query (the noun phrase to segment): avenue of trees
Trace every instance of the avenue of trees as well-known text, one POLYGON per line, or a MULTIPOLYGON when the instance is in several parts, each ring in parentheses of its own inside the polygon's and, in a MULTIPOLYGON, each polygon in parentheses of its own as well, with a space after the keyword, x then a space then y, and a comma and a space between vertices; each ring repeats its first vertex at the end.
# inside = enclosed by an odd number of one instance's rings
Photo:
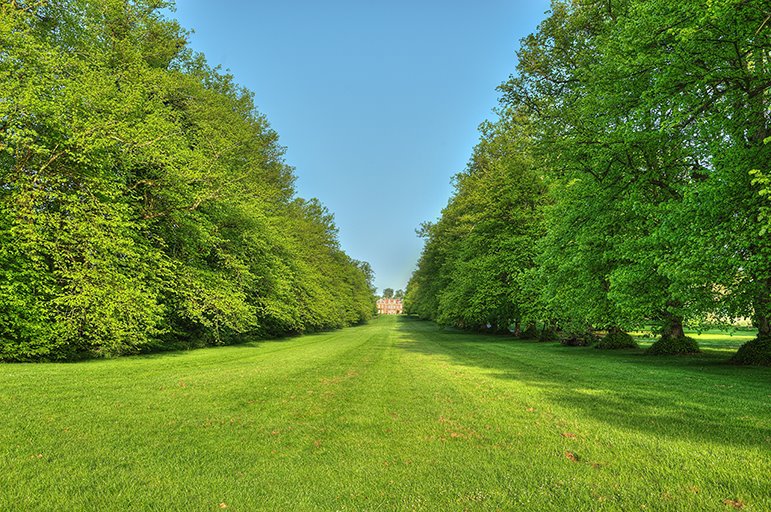
POLYGON ((332 216, 319 202, 295 196, 293 170, 283 162, 283 150, 265 118, 256 111, 251 95, 188 48, 184 29, 163 15, 167 3, 159 0, 52 0, 45 2, 13 0, 0 4, 0 360, 34 360, 122 354, 162 348, 232 342, 242 335, 274 336, 341 327, 366 321, 374 312, 373 272, 367 263, 352 260, 340 249, 332 216))
POLYGON ((661 335, 651 353, 685 353, 699 350, 695 342, 684 336, 683 325, 721 325, 749 318, 759 336, 738 350, 736 362, 771 364, 771 8, 766 0, 556 0, 536 32, 523 40, 516 74, 500 86, 501 100, 497 120, 481 126, 481 137, 466 170, 455 176, 455 192, 437 223, 425 223, 419 231, 427 243, 406 291, 406 308, 410 313, 462 328, 485 328, 561 339, 578 343, 592 343, 596 331, 608 332, 606 347, 635 345, 624 331, 653 325, 661 335))

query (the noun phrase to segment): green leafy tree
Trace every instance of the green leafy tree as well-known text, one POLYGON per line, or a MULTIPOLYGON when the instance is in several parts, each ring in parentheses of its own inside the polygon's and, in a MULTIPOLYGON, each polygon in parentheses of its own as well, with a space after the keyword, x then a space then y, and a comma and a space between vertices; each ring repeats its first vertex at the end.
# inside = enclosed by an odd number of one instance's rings
POLYGON ((752 316, 762 339, 768 331, 769 289, 766 240, 746 233, 762 233, 763 198, 748 172, 768 161, 767 149, 761 142, 768 136, 769 38, 762 2, 715 2, 705 8, 702 2, 627 1, 599 2, 554 2, 552 14, 524 44, 520 57, 520 74, 502 87, 509 104, 526 106, 533 115, 539 136, 538 147, 560 191, 568 191, 558 202, 545 244, 542 272, 549 296, 563 317, 594 323, 633 323, 652 320, 661 322, 664 338, 682 338, 684 320, 701 321, 752 316), (562 252, 559 245, 569 241, 558 233, 569 233, 576 224, 579 236, 562 252), (600 309, 582 307, 591 295, 600 309), (594 205, 581 204, 590 197, 594 205))
POLYGON ((515 112, 503 112, 497 123, 486 123, 481 127, 482 136, 466 171, 455 176, 455 192, 438 223, 423 227, 427 242, 417 269, 408 285, 407 296, 408 310, 450 325, 473 329, 491 326, 506 333, 511 324, 520 324, 533 310, 529 273, 534 265, 535 243, 541 235, 541 213, 545 198, 545 185, 530 159, 527 120, 515 112))
POLYGON ((293 170, 284 163, 277 135, 255 109, 252 96, 187 48, 185 31, 162 14, 167 3, 148 0, 65 0, 36 3, 9 2, 0 6, 0 262, 0 360, 61 359, 85 354, 106 356, 183 344, 225 343, 244 335, 282 334, 338 327, 364 321, 372 315, 371 268, 346 256, 338 246, 333 218, 318 202, 295 198, 293 170))

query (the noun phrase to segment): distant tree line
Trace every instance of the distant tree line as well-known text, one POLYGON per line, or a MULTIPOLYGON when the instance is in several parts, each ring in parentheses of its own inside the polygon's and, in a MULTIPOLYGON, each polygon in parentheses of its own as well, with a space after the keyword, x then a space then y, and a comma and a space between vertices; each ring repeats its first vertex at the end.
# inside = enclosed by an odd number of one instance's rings
POLYGON ((404 290, 399 289, 395 291, 391 288, 384 288, 381 298, 388 299, 394 298, 395 299, 404 299, 404 290))
POLYGON ((366 321, 374 312, 373 274, 369 264, 351 259, 340 249, 333 217, 316 199, 306 200, 295 196, 293 170, 285 164, 277 135, 255 108, 251 93, 233 83, 232 77, 208 66, 202 55, 191 52, 183 28, 162 14, 168 3, 156 0, 53 0, 42 2, 11 0, 0 5, 0 360, 34 360, 122 354, 154 349, 230 342, 243 335, 273 336, 336 328, 366 321))
POLYGON ((406 291, 407 312, 465 329, 488 328, 530 336, 554 337, 556 332, 567 343, 590 344, 598 330, 608 333, 606 347, 635 345, 625 331, 653 324, 661 335, 651 353, 685 353, 699 350, 696 342, 684 336, 683 325, 725 324, 747 317, 758 330, 758 338, 741 347, 734 361, 771 364, 771 140, 771 10, 766 0, 680 0, 555 0, 547 18, 521 43, 517 73, 499 87, 502 96, 497 120, 481 126, 481 137, 466 170, 455 177, 455 192, 437 223, 425 223, 419 231, 427 243, 406 291))

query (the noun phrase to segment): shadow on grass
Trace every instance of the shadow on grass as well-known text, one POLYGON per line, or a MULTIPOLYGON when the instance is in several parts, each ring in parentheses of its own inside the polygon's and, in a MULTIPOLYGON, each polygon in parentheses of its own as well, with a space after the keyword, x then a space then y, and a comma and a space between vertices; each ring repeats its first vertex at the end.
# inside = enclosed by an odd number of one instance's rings
POLYGON ((486 370, 495 378, 515 381, 538 389, 546 402, 618 428, 676 439, 713 442, 726 445, 768 448, 771 439, 771 369, 733 366, 726 363, 726 352, 708 351, 701 355, 673 357, 647 356, 640 350, 605 351, 579 347, 565 347, 558 344, 516 340, 510 337, 448 332, 431 323, 403 317, 398 326, 404 342, 396 345, 404 350, 428 356, 448 358, 455 364, 486 370))
MULTIPOLYGON (((235 354, 240 351, 249 352, 267 346, 278 345, 302 339, 312 341, 316 338, 326 338, 339 332, 343 329, 330 329, 304 333, 290 334, 273 337, 265 337, 257 335, 243 335, 239 337, 235 337, 221 344, 208 344, 201 342, 193 342, 187 343, 181 342, 164 346, 149 347, 147 352, 117 356, 110 358, 90 357, 83 359, 55 362, 65 364, 74 363, 81 364, 91 362, 98 362, 107 360, 164 359, 187 356, 198 353, 205 354, 210 350, 227 349, 235 354)), ((347 327, 349 329, 359 327, 366 324, 347 327)))

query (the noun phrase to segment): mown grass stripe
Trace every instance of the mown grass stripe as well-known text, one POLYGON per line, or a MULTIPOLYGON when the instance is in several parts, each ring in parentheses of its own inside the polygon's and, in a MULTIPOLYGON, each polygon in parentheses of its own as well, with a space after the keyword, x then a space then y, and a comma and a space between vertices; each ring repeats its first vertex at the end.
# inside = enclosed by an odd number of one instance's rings
POLYGON ((233 510, 507 510, 519 507, 552 510, 725 510, 724 499, 739 500, 747 510, 771 509, 769 445, 771 438, 771 370, 762 368, 735 368, 708 353, 690 358, 651 358, 638 351, 611 353, 488 336, 446 332, 430 323, 384 317, 369 325, 305 337, 186 352, 72 364, 0 365, 0 510, 217 510, 221 502, 233 510))

